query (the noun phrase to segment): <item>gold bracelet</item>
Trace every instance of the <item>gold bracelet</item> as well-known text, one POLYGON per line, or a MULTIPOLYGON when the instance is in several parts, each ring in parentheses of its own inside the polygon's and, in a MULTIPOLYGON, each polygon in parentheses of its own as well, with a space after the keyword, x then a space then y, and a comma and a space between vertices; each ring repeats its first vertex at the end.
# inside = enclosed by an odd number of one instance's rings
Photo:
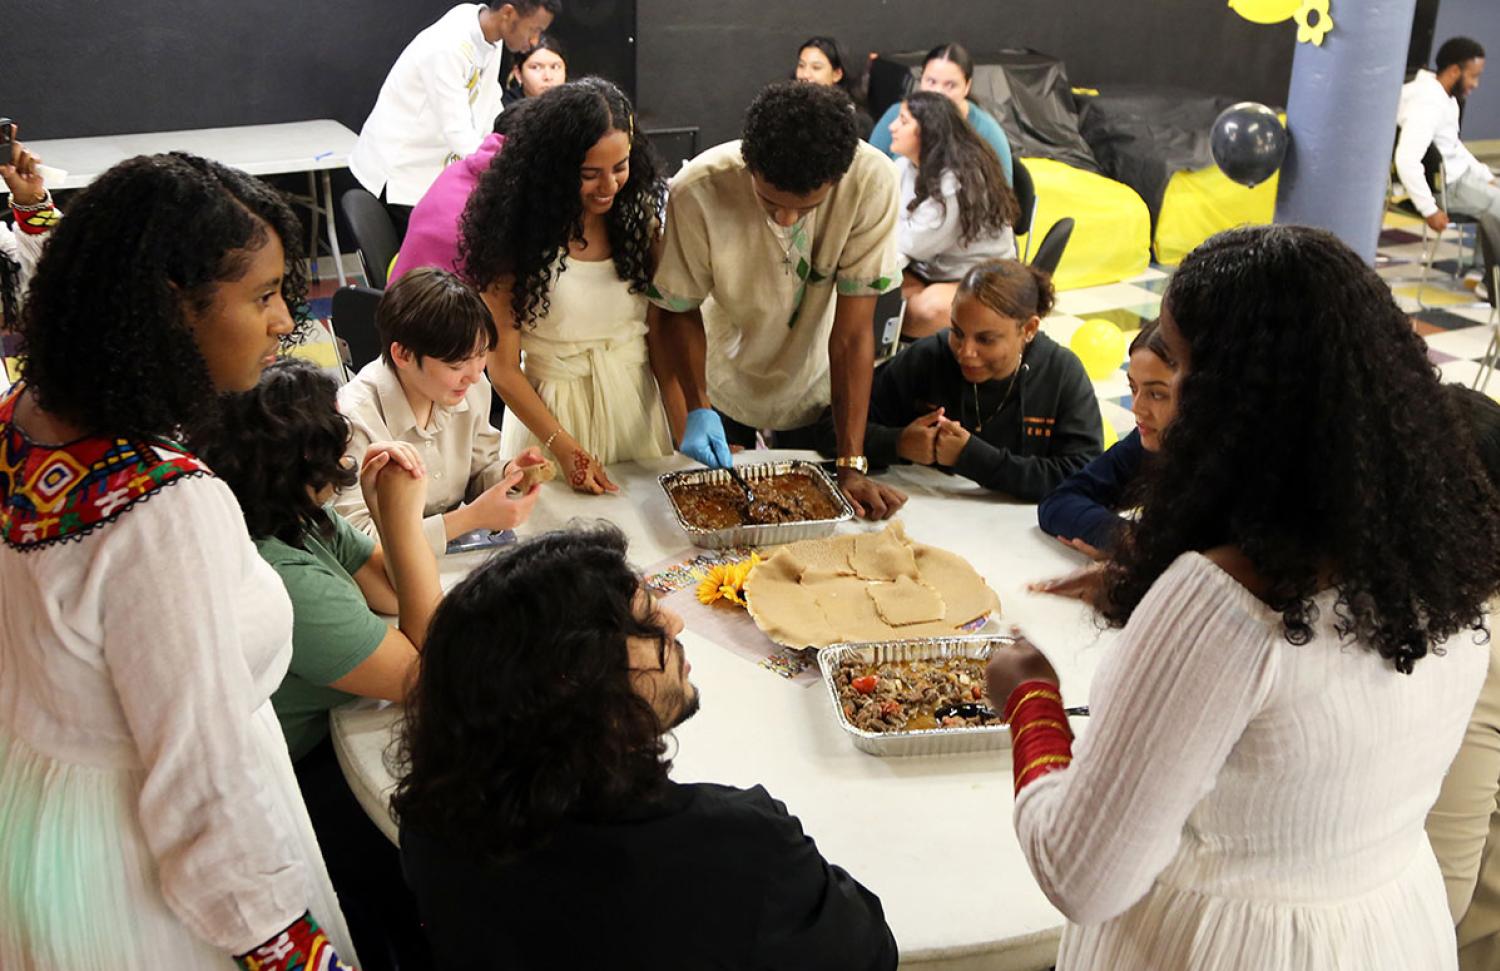
POLYGON ((561 425, 552 432, 543 444, 544 449, 550 450, 554 441, 562 431, 561 425))

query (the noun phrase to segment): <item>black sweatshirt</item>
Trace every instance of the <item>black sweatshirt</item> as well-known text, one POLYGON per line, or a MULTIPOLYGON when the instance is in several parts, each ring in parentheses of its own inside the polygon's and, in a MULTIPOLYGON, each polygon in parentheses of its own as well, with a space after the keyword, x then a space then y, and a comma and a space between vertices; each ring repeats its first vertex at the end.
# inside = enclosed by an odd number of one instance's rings
POLYGON ((439 968, 509 971, 558 968, 604 968, 649 971, 720 969, 727 971, 895 971, 898 951, 877 897, 839 867, 826 862, 797 819, 760 787, 744 790, 721 785, 668 783, 664 799, 623 819, 567 823, 546 846, 505 865, 486 864, 470 849, 404 826, 400 845, 407 880, 417 897, 439 968))
POLYGON ((986 487, 1035 503, 1102 453, 1102 417, 1093 387, 1078 357, 1040 332, 1027 347, 1020 370, 1011 377, 975 385, 963 378, 944 331, 913 343, 875 373, 864 451, 873 466, 887 466, 898 462, 897 447, 902 430, 911 422, 941 405, 947 418, 957 421, 972 434, 952 470, 986 487))

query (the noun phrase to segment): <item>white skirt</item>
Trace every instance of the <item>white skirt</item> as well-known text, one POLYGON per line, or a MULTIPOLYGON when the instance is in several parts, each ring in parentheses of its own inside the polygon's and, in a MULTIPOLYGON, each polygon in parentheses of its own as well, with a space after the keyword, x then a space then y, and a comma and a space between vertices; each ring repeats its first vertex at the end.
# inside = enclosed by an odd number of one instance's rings
MULTIPOLYGON (((7 971, 161 971, 164 967, 186 971, 234 971, 234 958, 196 937, 176 918, 164 900, 155 865, 139 823, 137 806, 144 773, 61 762, 38 752, 0 727, 0 969, 7 971)), ((311 881, 308 908, 345 962, 358 962, 304 806, 280 726, 268 701, 256 711, 251 723, 287 819, 291 819, 311 881)))

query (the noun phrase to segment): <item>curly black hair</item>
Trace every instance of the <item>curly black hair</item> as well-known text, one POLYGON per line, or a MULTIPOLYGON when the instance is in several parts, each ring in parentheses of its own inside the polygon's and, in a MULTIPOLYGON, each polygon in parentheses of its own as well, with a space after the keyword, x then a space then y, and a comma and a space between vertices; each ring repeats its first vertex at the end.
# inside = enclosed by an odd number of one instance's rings
POLYGON ((652 271, 652 245, 660 224, 666 189, 660 166, 626 96, 617 86, 600 78, 590 77, 558 86, 532 99, 470 197, 461 220, 460 263, 464 277, 482 293, 506 277, 512 277, 511 305, 516 327, 529 326, 549 313, 553 265, 562 257, 557 272, 567 270, 567 245, 584 239, 580 168, 590 148, 613 130, 630 136, 629 178, 617 195, 605 221, 616 272, 634 294, 646 291, 652 271))
POLYGON ((544 843, 562 821, 583 815, 606 818, 649 802, 663 791, 669 770, 663 724, 651 705, 633 689, 629 674, 627 638, 656 638, 664 657, 669 637, 666 629, 637 615, 636 599, 641 580, 626 561, 626 538, 614 527, 600 522, 594 527, 548 533, 499 554, 454 588, 438 607, 427 638, 419 678, 406 702, 404 729, 395 755, 402 772, 390 804, 403 829, 414 828, 473 849, 499 861, 544 843))
POLYGON ((211 305, 215 284, 240 277, 251 257, 275 232, 287 259, 281 294, 300 326, 307 324, 306 280, 298 219, 279 193, 260 181, 222 164, 183 153, 131 158, 109 169, 73 200, 50 239, 31 282, 21 318, 24 378, 38 406, 92 431, 127 437, 169 436, 186 421, 211 409, 216 398, 206 364, 186 323, 184 300, 198 310, 211 305))
POLYGON ((1129 530, 1107 575, 1104 617, 1122 626, 1157 579, 1180 554, 1233 544, 1267 583, 1264 599, 1281 614, 1284 635, 1293 645, 1309 642, 1317 616, 1313 597, 1330 579, 1337 589, 1336 629, 1410 674, 1416 661, 1464 628, 1484 638, 1483 604, 1500 586, 1500 499, 1475 457, 1472 439, 1428 358, 1424 344, 1382 280, 1344 244, 1326 231, 1296 226, 1261 226, 1219 233, 1188 255, 1168 285, 1160 326, 1174 325, 1187 346, 1176 419, 1164 432, 1162 450, 1144 491, 1141 517, 1129 530))
POLYGON ((957 107, 946 97, 936 92, 917 91, 906 95, 905 105, 920 129, 920 163, 917 174, 916 194, 907 209, 914 212, 925 200, 934 199, 946 210, 942 185, 944 175, 951 171, 959 184, 956 200, 959 209, 960 243, 966 246, 978 239, 999 234, 1005 227, 1014 224, 1020 214, 1019 202, 1006 179, 996 152, 959 113, 957 107))
POLYGON ((1483 46, 1472 38, 1461 36, 1456 36, 1444 42, 1440 47, 1435 58, 1436 73, 1440 73, 1450 66, 1462 66, 1475 58, 1482 58, 1486 56, 1483 46))
POLYGON ((312 496, 330 486, 342 490, 358 482, 357 471, 343 460, 350 436, 348 420, 338 411, 335 380, 309 361, 284 357, 266 368, 255 389, 222 397, 214 419, 190 425, 188 439, 193 449, 233 491, 242 510, 249 533, 255 539, 274 537, 300 549, 305 530, 327 539, 332 536, 333 522, 312 496))
POLYGON ((748 168, 776 188, 795 195, 806 195, 842 178, 852 164, 860 138, 855 121, 855 106, 843 89, 791 81, 772 82, 758 94, 746 112, 742 135, 741 152, 748 168))

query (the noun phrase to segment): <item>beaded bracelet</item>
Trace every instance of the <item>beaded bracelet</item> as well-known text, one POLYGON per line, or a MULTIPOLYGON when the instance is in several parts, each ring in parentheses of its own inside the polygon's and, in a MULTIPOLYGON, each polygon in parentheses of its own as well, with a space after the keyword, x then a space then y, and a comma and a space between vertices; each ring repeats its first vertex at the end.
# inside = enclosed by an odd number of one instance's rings
POLYGON ((354 971, 351 966, 341 961, 325 934, 309 913, 305 913, 290 926, 264 943, 235 959, 241 971, 354 971))

